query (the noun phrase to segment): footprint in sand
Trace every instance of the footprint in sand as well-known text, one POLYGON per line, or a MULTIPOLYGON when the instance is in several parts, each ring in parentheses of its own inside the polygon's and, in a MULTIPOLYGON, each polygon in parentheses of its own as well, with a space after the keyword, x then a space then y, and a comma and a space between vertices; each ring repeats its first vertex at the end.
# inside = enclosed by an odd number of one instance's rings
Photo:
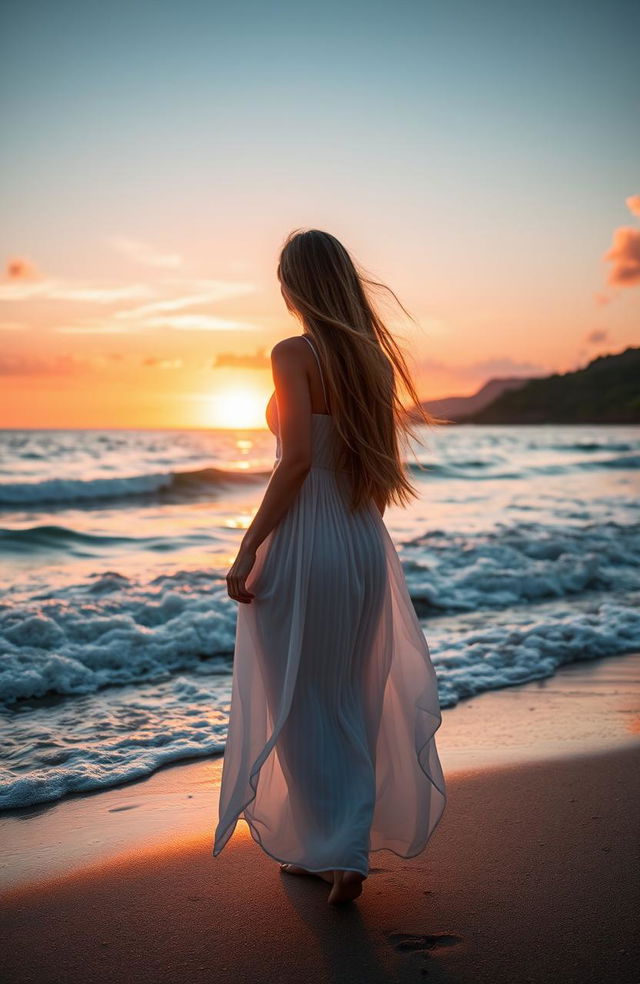
POLYGON ((389 938, 394 947, 397 951, 406 952, 430 951, 442 948, 454 946, 464 941, 463 938, 452 934, 418 934, 392 933, 389 938))

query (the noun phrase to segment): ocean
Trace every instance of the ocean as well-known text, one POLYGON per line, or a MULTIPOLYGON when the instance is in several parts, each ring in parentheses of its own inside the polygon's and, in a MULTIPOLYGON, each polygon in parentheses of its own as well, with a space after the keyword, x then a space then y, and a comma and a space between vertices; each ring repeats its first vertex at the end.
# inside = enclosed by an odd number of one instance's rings
MULTIPOLYGON (((144 777, 169 762, 223 753, 228 719, 237 604, 227 597, 224 579, 243 532, 259 504, 275 458, 275 439, 269 431, 69 431, 0 431, 0 698, 3 758, 0 776, 0 809, 30 806, 144 777)), ((442 709, 484 691, 551 676, 562 664, 640 650, 640 428, 619 426, 553 426, 421 428, 407 461, 420 496, 406 509, 391 507, 385 514, 436 669, 442 709)))

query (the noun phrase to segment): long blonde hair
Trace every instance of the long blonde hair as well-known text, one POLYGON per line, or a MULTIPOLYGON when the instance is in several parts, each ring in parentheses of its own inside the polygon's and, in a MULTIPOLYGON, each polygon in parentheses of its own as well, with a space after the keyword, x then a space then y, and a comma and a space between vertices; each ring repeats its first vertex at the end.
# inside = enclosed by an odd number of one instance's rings
POLYGON ((418 439, 413 428, 414 419, 432 425, 443 422, 427 412, 421 404, 401 349, 379 316, 366 289, 376 287, 389 291, 408 317, 414 321, 391 289, 368 277, 334 236, 316 229, 292 231, 287 237, 279 258, 277 273, 287 306, 300 321, 315 343, 324 372, 331 412, 340 438, 336 466, 350 475, 351 509, 356 511, 372 498, 387 505, 392 502, 403 506, 419 494, 409 481, 402 451, 408 444, 408 436, 418 439), (398 383, 404 385, 413 405, 406 409, 398 395, 398 383))

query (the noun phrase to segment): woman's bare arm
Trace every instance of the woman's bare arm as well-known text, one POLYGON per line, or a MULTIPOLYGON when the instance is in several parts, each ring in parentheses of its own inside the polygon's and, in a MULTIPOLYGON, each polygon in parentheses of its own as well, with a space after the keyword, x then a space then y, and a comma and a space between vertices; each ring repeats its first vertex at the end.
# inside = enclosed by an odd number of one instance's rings
POLYGON ((242 539, 238 555, 227 576, 227 584, 230 597, 237 601, 250 602, 253 596, 246 588, 244 582, 253 565, 257 548, 281 520, 296 497, 311 467, 312 446, 311 423, 311 400, 305 367, 298 341, 294 338, 278 342, 271 352, 272 370, 276 393, 280 432, 281 456, 273 471, 258 510, 242 539))
POLYGON ((281 457, 272 474, 260 506, 242 541, 242 545, 255 550, 282 518, 295 498, 311 466, 311 405, 309 388, 303 359, 296 339, 286 339, 276 344, 271 354, 273 376, 276 392, 281 444, 281 457))

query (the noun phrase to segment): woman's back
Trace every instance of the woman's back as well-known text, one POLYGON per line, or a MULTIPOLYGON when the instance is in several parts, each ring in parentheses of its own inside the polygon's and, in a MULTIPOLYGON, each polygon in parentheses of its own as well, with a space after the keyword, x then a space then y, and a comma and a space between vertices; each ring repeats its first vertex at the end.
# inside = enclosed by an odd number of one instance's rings
MULTIPOLYGON (((320 361, 314 345, 306 335, 298 336, 307 342, 313 355, 310 367, 311 371, 310 398, 311 405, 323 407, 323 410, 311 410, 311 467, 341 472, 346 476, 345 470, 336 468, 337 453, 340 439, 336 429, 335 419, 329 411, 328 395, 320 361)), ((281 459, 282 447, 278 415, 277 403, 274 392, 269 399, 265 413, 268 426, 276 438, 275 463, 281 459)), ((346 491, 344 483, 342 488, 346 491)))

